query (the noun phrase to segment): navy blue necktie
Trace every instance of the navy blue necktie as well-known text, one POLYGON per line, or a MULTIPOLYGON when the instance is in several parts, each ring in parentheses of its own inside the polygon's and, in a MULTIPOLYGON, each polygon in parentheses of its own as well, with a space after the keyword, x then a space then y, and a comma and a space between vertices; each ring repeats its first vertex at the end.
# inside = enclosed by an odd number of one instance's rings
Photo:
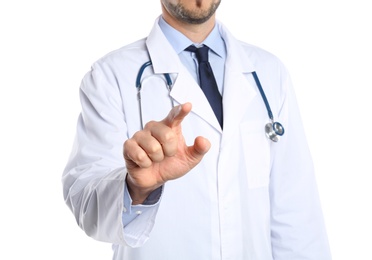
POLYGON ((208 60, 208 55, 209 47, 204 45, 203 47, 197 48, 193 45, 191 45, 185 50, 195 53, 199 64, 199 74, 200 86, 208 100, 220 124, 221 128, 223 127, 223 120, 222 101, 222 97, 219 92, 215 78, 212 69, 208 60))

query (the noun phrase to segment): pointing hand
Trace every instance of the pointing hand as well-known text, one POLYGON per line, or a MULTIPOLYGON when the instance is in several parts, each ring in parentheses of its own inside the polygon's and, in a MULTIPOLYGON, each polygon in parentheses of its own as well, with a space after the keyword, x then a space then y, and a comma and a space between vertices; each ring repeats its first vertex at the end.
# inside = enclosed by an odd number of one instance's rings
POLYGON ((182 132, 181 125, 183 120, 189 113, 192 107, 190 103, 186 103, 172 108, 166 118, 158 122, 152 121, 146 124, 143 130, 136 132, 133 136, 124 143, 124 158, 126 163, 128 175, 127 176, 127 185, 132 198, 133 204, 139 204, 143 202, 151 192, 165 183, 166 181, 175 179, 183 176, 199 163, 210 147, 210 143, 206 138, 200 137, 196 137, 192 146, 186 146, 182 132))

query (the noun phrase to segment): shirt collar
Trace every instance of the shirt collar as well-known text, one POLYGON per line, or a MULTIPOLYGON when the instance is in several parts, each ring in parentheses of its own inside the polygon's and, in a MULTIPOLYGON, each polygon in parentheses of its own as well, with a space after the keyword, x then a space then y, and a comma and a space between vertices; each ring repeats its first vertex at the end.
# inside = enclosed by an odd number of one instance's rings
POLYGON ((193 44, 197 46, 202 45, 202 44, 206 45, 214 52, 220 57, 225 58, 226 56, 226 50, 224 41, 220 33, 217 24, 213 29, 206 39, 201 43, 194 43, 183 34, 172 27, 171 27, 161 16, 159 20, 159 25, 162 31, 169 42, 178 55, 183 51, 189 46, 193 44))

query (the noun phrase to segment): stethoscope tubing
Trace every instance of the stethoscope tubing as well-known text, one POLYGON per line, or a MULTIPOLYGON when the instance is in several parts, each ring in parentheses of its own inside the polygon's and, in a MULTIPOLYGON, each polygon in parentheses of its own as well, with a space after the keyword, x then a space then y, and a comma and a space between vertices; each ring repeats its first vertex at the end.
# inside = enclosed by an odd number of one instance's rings
MULTIPOLYGON (((268 123, 265 127, 265 131, 268 138, 275 142, 277 142, 280 136, 284 135, 285 130, 283 126, 279 122, 275 122, 273 114, 267 98, 264 91, 260 81, 255 71, 253 71, 252 74, 255 81, 258 89, 263 100, 269 117, 272 123, 268 123)), ((144 63, 140 68, 136 78, 136 82, 137 94, 139 102, 139 106, 141 125, 142 130, 143 128, 141 97, 141 87, 142 89, 141 81, 144 70, 148 67, 152 65, 151 59, 150 61, 144 63)), ((169 92, 171 91, 173 83, 168 73, 163 73, 166 80, 167 87, 169 92)), ((172 102, 173 105, 173 99, 172 102)))
MULTIPOLYGON (((147 67, 152 65, 152 63, 153 62, 150 61, 146 62, 141 66, 139 71, 137 75, 136 82, 136 87, 138 90, 139 92, 141 89, 141 79, 144 71, 147 67)), ((168 73, 164 73, 164 76, 167 82, 168 89, 170 90, 173 84, 172 80, 171 79, 169 74, 168 73)))
POLYGON ((268 114, 269 118, 273 121, 274 119, 273 114, 268 101, 266 96, 259 79, 256 72, 254 70, 252 73, 253 76, 260 93, 266 107, 268 114))

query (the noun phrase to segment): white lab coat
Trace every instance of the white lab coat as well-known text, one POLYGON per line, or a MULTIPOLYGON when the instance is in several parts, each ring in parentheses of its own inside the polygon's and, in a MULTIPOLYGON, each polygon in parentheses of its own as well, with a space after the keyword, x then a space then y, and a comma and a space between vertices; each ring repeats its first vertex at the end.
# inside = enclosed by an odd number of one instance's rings
POLYGON ((220 22, 218 25, 227 47, 227 54, 223 97, 224 127, 222 131, 202 91, 183 65, 161 31, 157 21, 148 37, 111 53, 96 62, 84 78, 81 87, 82 112, 79 118, 75 143, 63 176, 64 196, 80 227, 91 237, 114 244, 114 259, 178 259, 192 259, 297 260, 302 259, 325 260, 330 258, 312 164, 292 86, 287 71, 276 57, 260 49, 236 40, 220 22), (140 114, 135 83, 138 69, 151 58, 154 65, 145 70, 143 78, 143 121, 162 119, 170 110, 170 99, 167 93, 162 73, 170 73, 174 83, 170 96, 176 104, 191 102, 193 106, 191 114, 181 123, 187 144, 191 144, 196 136, 205 136, 210 140, 212 147, 200 164, 183 177, 165 184, 161 198, 155 209, 139 216, 123 229, 122 218, 124 190, 126 172, 122 151, 124 141, 140 129, 140 114), (264 127, 269 120, 265 106, 252 76, 251 71, 256 71, 264 88, 276 120, 282 123, 286 131, 279 143, 274 143, 265 138, 264 127))

